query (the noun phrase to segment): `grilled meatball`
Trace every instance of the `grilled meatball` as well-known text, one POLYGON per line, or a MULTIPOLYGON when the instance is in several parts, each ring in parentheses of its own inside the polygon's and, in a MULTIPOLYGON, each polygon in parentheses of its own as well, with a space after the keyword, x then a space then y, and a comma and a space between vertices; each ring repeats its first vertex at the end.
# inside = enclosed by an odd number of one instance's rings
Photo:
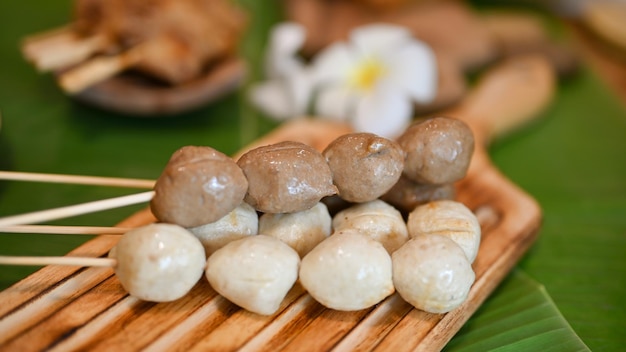
POLYGON ((399 137, 398 142, 407 154, 404 167, 404 175, 415 182, 429 184, 442 184, 451 183, 459 180, 465 176, 474 150, 474 138, 471 130, 463 121, 446 117, 436 117, 418 122, 412 125, 399 137))
POLYGON ((228 214, 242 202, 248 187, 248 183, 242 171, 230 157, 209 147, 188 146, 180 149, 173 154, 160 177, 156 181, 154 189, 155 195, 150 203, 151 209, 157 219, 163 222, 172 223, 185 227, 195 227, 216 221, 228 214))
POLYGON ((267 213, 289 213, 309 209, 318 203, 322 198, 336 193, 336 187, 333 185, 331 171, 323 156, 313 148, 300 142, 281 142, 276 144, 256 148, 245 153, 237 162, 245 174, 249 182, 249 186, 245 201, 259 211, 267 213))
POLYGON ((437 184, 425 184, 414 182, 403 175, 395 185, 386 193, 380 198, 404 213, 409 213, 417 206, 436 200, 449 199, 451 200, 455 198, 456 192, 454 185, 451 183, 437 184))
POLYGON ((334 183, 337 187, 339 196, 349 202, 366 202, 376 199, 389 190, 398 180, 402 172, 404 164, 404 153, 397 143, 388 139, 369 133, 352 133, 341 136, 335 140, 322 152, 331 169, 334 183))

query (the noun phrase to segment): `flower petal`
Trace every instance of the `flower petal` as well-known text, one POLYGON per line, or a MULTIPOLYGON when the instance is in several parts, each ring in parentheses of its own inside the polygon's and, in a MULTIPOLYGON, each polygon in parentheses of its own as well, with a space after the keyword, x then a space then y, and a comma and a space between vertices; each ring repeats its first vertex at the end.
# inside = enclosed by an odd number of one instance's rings
POLYGON ((304 27, 296 23, 290 22, 284 22, 273 27, 270 36, 270 42, 266 53, 265 64, 266 75, 270 78, 274 78, 291 73, 295 70, 304 68, 304 63, 296 54, 302 47, 306 38, 306 33, 304 27))
POLYGON ((352 121, 353 126, 356 131, 367 132, 373 133, 391 139, 398 137, 406 128, 410 122, 411 116, 412 106, 409 99, 403 92, 387 87, 380 87, 370 94, 364 96, 359 99, 356 105, 355 115, 352 121))
POLYGON ((252 104, 258 108, 264 113, 277 120, 284 120, 294 116, 294 110, 289 93, 284 81, 278 80, 272 80, 252 85, 249 91, 249 98, 252 104))
POLYGON ((378 23, 355 28, 350 34, 350 41, 361 56, 368 56, 373 55, 377 56, 388 51, 391 48, 397 47, 412 38, 410 31, 404 27, 388 24, 378 23))
POLYGON ((352 109, 356 98, 352 91, 341 85, 327 87, 320 92, 315 102, 315 112, 319 117, 341 121, 346 121, 348 118, 352 109))
POLYGON ((292 115, 301 115, 306 112, 311 98, 313 87, 312 74, 310 70, 302 69, 300 70, 296 70, 291 74, 284 78, 287 90, 291 99, 292 115))
POLYGON ((270 36, 271 36, 271 45, 274 51, 285 53, 295 54, 303 45, 306 38, 306 29, 301 25, 294 22, 285 22, 276 25, 272 28, 270 36))
POLYGON ((357 58, 348 46, 343 43, 334 43, 323 50, 315 57, 312 63, 312 68, 316 83, 321 84, 334 83, 339 81, 346 80, 351 69, 355 64, 357 58))
POLYGON ((436 57, 430 47, 419 41, 412 41, 408 44, 400 47, 395 50, 393 55, 386 57, 386 65, 389 69, 386 79, 390 81, 392 85, 403 89, 413 99, 418 102, 430 102, 435 98, 437 91, 437 86, 438 74, 436 57))

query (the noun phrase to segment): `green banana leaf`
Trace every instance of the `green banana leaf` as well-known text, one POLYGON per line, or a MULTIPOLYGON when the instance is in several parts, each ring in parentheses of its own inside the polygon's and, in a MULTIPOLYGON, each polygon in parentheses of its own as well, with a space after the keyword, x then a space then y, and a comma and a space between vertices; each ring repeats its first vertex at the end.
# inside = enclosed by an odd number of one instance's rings
MULTIPOLYGON (((626 111, 622 103, 587 67, 576 76, 560 83, 558 96, 540 121, 497 142, 491 148, 492 159, 505 175, 536 198, 543 208, 544 220, 538 240, 512 273, 447 346, 446 350, 579 351, 588 348, 595 351, 621 351, 626 344, 626 302, 626 155, 626 111)), ((172 152, 183 145, 210 145, 228 154, 275 126, 247 104, 244 87, 210 106, 170 118, 140 119, 102 111, 76 102, 62 93, 50 75, 40 74, 22 58, 19 49, 20 40, 28 35, 63 25, 70 20, 72 3, 68 1, 0 1, 0 112, 2 116, 0 131, 0 169, 27 171, 156 179, 172 152)), ((13 214, 128 194, 128 190, 99 187, 0 182, 0 216, 13 214)), ((249 82, 261 78, 260 61, 270 25, 282 19, 278 3, 247 0, 242 2, 251 15, 250 29, 240 49, 250 66, 249 82)), ((89 236, 63 236, 0 234, 0 254, 62 255, 87 240, 89 236)), ((76 225, 113 225, 143 206, 132 206, 55 222, 76 225)), ((0 288, 5 288, 36 269, 27 267, 0 267, 0 288)))
POLYGON ((543 287, 520 270, 514 270, 510 276, 504 280, 491 299, 484 303, 476 314, 464 326, 450 343, 445 347, 444 351, 484 351, 491 350, 532 351, 589 351, 585 345, 568 325, 543 287))

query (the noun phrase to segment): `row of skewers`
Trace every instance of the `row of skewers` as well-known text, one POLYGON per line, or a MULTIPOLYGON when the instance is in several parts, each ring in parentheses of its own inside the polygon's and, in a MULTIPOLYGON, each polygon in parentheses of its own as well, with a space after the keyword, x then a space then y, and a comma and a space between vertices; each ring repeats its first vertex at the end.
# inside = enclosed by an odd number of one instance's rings
MULTIPOLYGON (((253 312, 266 315, 273 314, 298 278, 310 294, 327 307, 340 310, 360 310, 374 305, 398 289, 402 296, 417 307, 434 312, 447 312, 463 302, 475 277, 470 264, 475 259, 480 239, 480 227, 473 214, 460 203, 428 204, 429 209, 441 209, 437 216, 426 210, 428 220, 412 221, 409 214, 409 224, 441 218, 439 225, 426 225, 427 230, 407 230, 400 212, 377 198, 392 188, 403 172, 423 182, 455 182, 464 176, 473 150, 471 132, 461 121, 445 118, 433 118, 415 124, 398 143, 366 133, 356 133, 340 136, 321 153, 301 143, 287 142, 255 148, 242 155, 237 162, 209 147, 185 147, 175 153, 150 192, 66 208, 2 218, 0 224, 7 231, 30 231, 44 228, 9 226, 43 221, 95 210, 149 201, 154 214, 160 222, 127 231, 106 258, 77 259, 73 258, 0 257, 2 264, 63 264, 113 267, 123 287, 132 295, 144 300, 161 302, 179 299, 194 287, 204 270, 212 286, 226 298, 253 312), (431 264, 420 264, 426 269, 418 275, 440 289, 424 288, 414 282, 415 271, 401 269, 429 256, 410 254, 422 247, 428 233, 438 235, 428 251, 440 252, 431 264), (359 205, 350 212, 340 211, 333 222, 331 234, 329 212, 321 199, 335 194, 359 205), (428 158, 429 166, 410 169, 424 162, 428 158), (392 284, 392 257, 394 264, 394 280, 392 284), (446 218, 455 224, 448 228, 446 218), (242 230, 248 223, 252 231, 242 230), (257 220, 257 210, 264 214, 257 220), (459 222, 468 226, 460 230, 459 222), (453 255, 450 261, 441 259, 453 255)), ((95 179, 66 177, 78 181, 91 183, 95 179)), ((92 233, 97 229, 84 228, 77 230, 92 233)), ((132 181, 131 185, 142 185, 144 181, 132 181)))

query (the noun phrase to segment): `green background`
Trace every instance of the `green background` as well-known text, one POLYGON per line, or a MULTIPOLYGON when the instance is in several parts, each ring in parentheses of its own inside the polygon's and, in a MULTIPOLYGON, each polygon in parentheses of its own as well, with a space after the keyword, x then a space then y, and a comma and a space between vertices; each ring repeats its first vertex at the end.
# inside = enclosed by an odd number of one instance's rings
MULTIPOLYGON (((560 82, 557 98, 537 123, 493 143, 490 150, 494 162, 509 178, 536 198, 542 206, 544 217, 538 240, 511 275, 451 342, 447 350, 539 350, 570 351, 590 349, 596 351, 621 351, 626 345, 626 238, 626 112, 623 103, 584 65, 577 76, 560 82)), ((0 111, 3 117, 0 132, 0 169, 22 171, 156 179, 172 152, 183 145, 209 145, 228 154, 271 128, 273 124, 257 114, 246 102, 244 88, 205 108, 170 118, 135 118, 107 112, 77 103, 62 93, 50 75, 37 73, 21 56, 19 46, 22 37, 66 24, 71 17, 71 1, 0 1, 0 111)), ((103 187, 7 182, 0 182, 0 216, 15 214, 127 194, 133 191, 103 187)), ((280 10, 263 2, 250 0, 242 3, 253 15, 241 52, 250 65, 249 81, 260 79, 259 62, 269 27, 281 18, 280 10)), ((84 236, 64 236, 0 234, 0 254, 43 255, 62 255, 88 239, 84 236)), ((144 206, 139 205, 72 218, 52 223, 110 226, 144 206)), ((0 288, 5 288, 37 268, 0 266, 0 288)))

